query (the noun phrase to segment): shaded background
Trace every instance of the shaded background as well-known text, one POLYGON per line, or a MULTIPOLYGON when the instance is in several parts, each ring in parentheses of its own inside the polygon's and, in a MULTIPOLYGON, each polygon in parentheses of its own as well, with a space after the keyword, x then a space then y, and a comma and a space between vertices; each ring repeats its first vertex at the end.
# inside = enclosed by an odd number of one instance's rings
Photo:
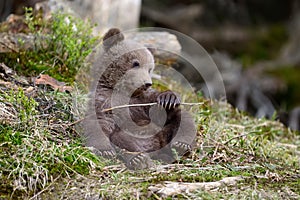
MULTIPOLYGON (((157 1, 144 0, 141 14, 141 26, 160 26, 177 30, 190 36, 196 40, 207 50, 211 53, 215 61, 223 75, 225 83, 228 101, 242 110, 245 110, 258 117, 266 117, 270 118, 276 116, 283 122, 292 126, 293 129, 299 129, 299 117, 300 95, 299 91, 300 69, 300 53, 299 49, 300 41, 300 22, 299 1, 295 0, 282 1, 278 0, 269 0, 265 1, 255 0, 205 0, 173 1, 169 0, 157 1)), ((191 82, 197 82, 197 78, 191 82)))

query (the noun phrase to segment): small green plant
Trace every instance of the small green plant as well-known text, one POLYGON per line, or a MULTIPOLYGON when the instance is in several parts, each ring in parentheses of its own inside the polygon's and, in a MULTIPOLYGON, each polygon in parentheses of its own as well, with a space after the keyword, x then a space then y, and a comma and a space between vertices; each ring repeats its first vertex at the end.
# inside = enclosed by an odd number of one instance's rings
POLYGON ((10 103, 14 106, 15 106, 18 116, 18 118, 20 121, 20 123, 24 125, 28 123, 32 122, 32 117, 37 114, 37 112, 36 108, 38 104, 37 103, 34 99, 26 96, 22 88, 19 88, 17 92, 11 90, 9 94, 6 94, 6 97, 9 103, 10 103))

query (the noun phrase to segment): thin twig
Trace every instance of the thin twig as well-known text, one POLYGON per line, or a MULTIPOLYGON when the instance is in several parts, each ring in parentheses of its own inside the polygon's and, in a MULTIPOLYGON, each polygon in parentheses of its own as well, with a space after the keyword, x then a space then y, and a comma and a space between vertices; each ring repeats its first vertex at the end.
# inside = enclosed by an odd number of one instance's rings
POLYGON ((82 118, 80 119, 79 119, 69 124, 68 125, 68 126, 72 126, 77 124, 81 122, 87 118, 82 118))
MULTIPOLYGON (((137 104, 133 104, 121 105, 112 107, 110 108, 104 109, 100 112, 105 112, 110 111, 116 109, 123 108, 132 107, 147 106, 157 105, 159 103, 155 102, 153 103, 149 103, 137 104)), ((195 103, 180 103, 180 105, 188 105, 190 106, 201 105, 205 104, 202 102, 199 102, 195 103)))
POLYGON ((19 52, 14 49, 10 47, 10 46, 3 42, 0 42, 0 44, 7 48, 8 49, 10 49, 13 53, 17 53, 19 52))
POLYGON ((256 133, 254 132, 249 132, 239 135, 233 137, 224 142, 223 145, 226 145, 231 141, 235 139, 243 137, 253 133, 256 133))

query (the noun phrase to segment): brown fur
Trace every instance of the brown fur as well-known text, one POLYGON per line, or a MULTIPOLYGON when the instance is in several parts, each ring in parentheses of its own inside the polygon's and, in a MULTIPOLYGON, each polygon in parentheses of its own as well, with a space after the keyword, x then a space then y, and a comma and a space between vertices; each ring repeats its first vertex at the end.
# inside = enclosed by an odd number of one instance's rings
POLYGON ((103 43, 104 51, 101 57, 101 64, 105 69, 99 78, 95 96, 95 107, 97 119, 101 128, 100 132, 97 136, 88 138, 90 144, 99 150, 99 154, 105 156, 105 152, 117 152, 119 157, 123 160, 128 167, 134 169, 140 169, 149 167, 153 165, 151 158, 158 159, 167 162, 174 160, 171 148, 175 148, 181 155, 190 150, 192 142, 195 136, 195 126, 192 118, 187 112, 183 111, 179 108, 180 100, 178 96, 171 91, 159 92, 149 87, 152 85, 151 76, 154 66, 154 61, 151 52, 146 48, 140 45, 124 40, 123 34, 117 29, 111 29, 105 34, 103 43), (102 110, 116 105, 144 103, 151 103, 158 102, 158 106, 149 106, 125 108, 107 112, 102 112, 102 110), (97 141, 100 143, 107 143, 107 138, 111 144, 105 144, 97 145, 97 141), (102 141, 101 137, 107 137, 102 141))

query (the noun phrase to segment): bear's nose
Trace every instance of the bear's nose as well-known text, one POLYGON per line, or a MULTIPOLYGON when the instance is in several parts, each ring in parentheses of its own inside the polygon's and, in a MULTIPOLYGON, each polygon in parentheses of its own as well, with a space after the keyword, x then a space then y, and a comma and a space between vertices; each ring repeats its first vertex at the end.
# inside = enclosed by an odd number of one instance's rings
POLYGON ((148 88, 152 86, 152 83, 145 83, 145 87, 148 88))

